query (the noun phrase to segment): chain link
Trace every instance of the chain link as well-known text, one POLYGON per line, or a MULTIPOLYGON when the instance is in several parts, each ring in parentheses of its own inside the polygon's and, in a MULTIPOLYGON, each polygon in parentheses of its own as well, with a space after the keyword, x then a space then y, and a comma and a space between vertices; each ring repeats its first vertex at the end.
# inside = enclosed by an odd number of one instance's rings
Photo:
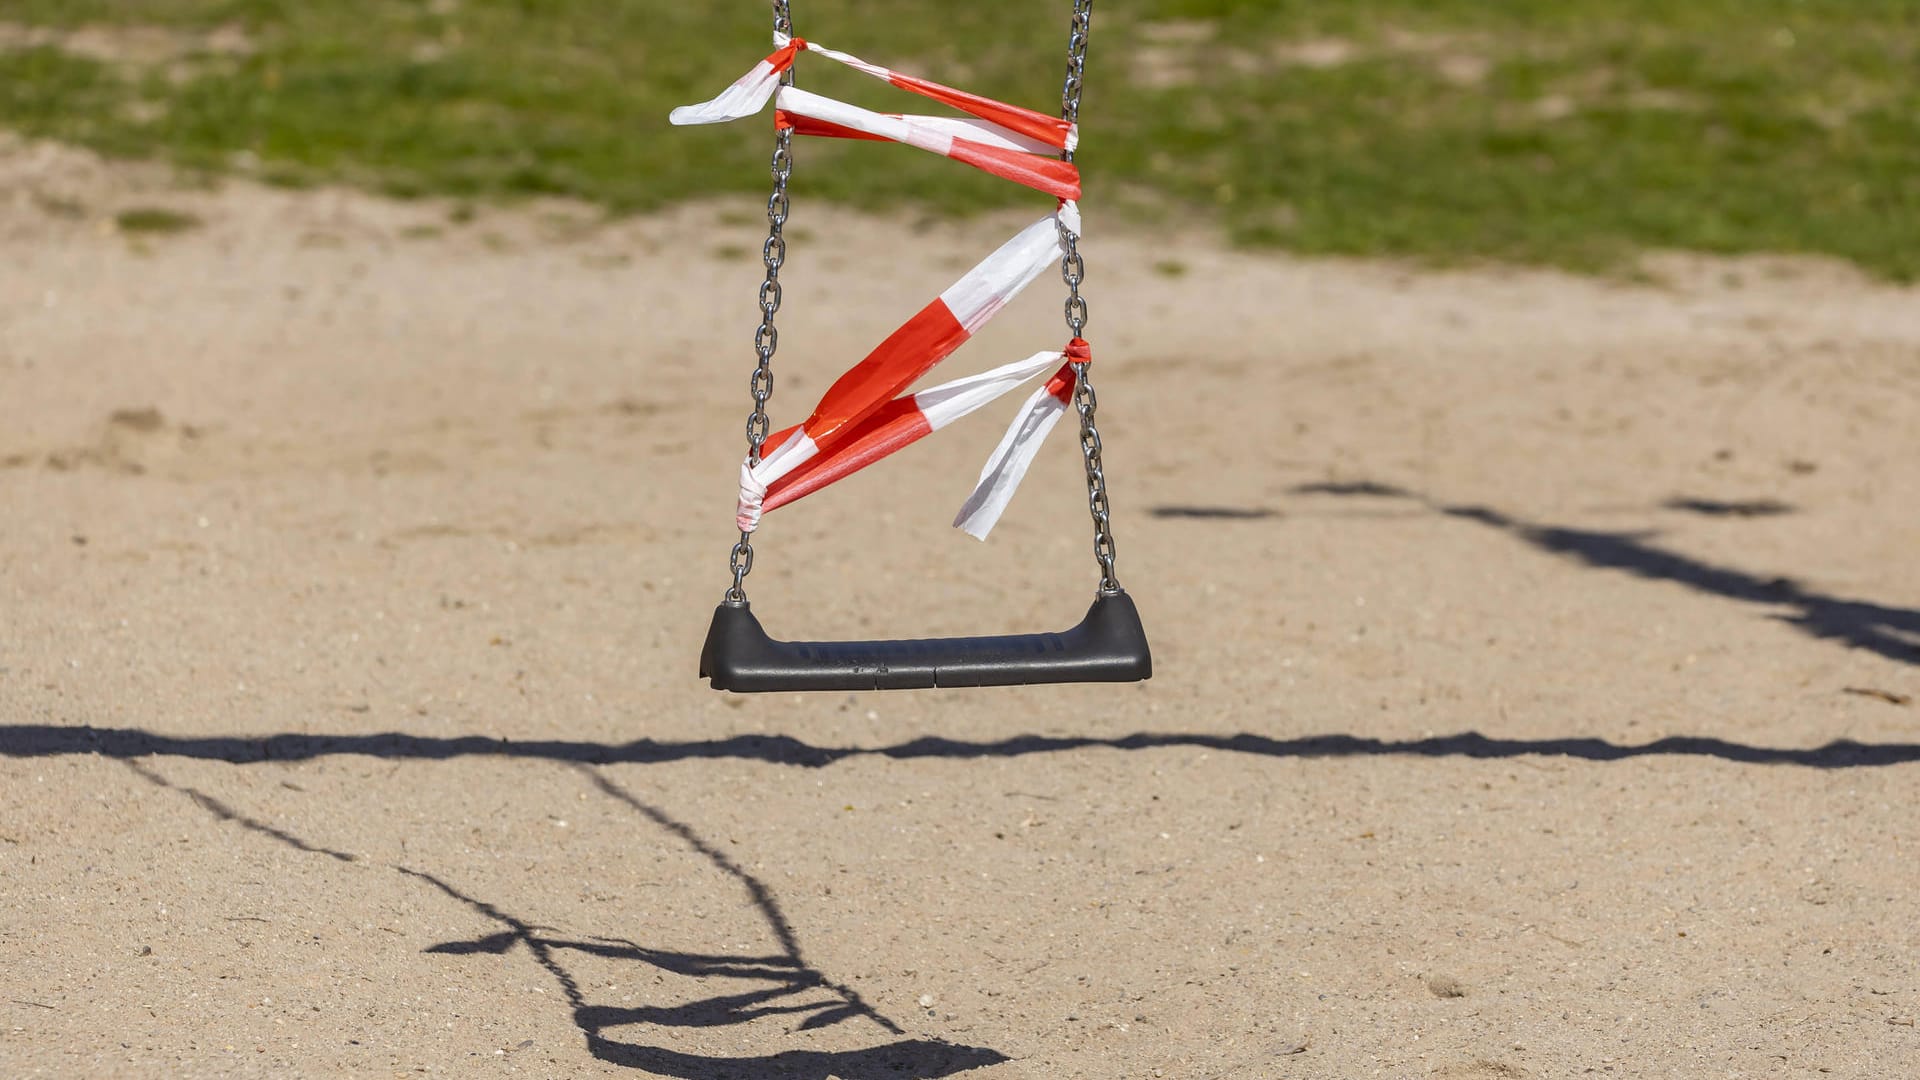
MULTIPOLYGON (((766 275, 758 294, 762 318, 753 340, 758 361, 750 379, 750 391, 754 405, 746 424, 749 464, 759 464, 762 447, 771 430, 767 406, 773 391, 772 361, 779 343, 775 317, 782 303, 782 286, 778 278, 787 254, 783 231, 790 209, 788 186, 792 169, 792 130, 783 128, 778 131, 770 165, 773 187, 767 204, 768 236, 762 247, 766 275)), ((736 605, 746 603, 744 583, 753 566, 754 551, 749 533, 742 532, 729 557, 733 583, 724 596, 727 603, 736 605)), ((775 33, 791 34, 792 26, 788 0, 771 0, 775 33)), ((781 76, 782 86, 793 84, 793 72, 791 68, 781 76)))
MULTIPOLYGON (((1115 570, 1116 550, 1111 528, 1110 509, 1102 461, 1102 445, 1096 422, 1097 397, 1089 377, 1089 363, 1075 363, 1076 380, 1075 405, 1080 421, 1080 442, 1087 482, 1089 510, 1094 526, 1094 553, 1101 570, 1100 592, 1113 594, 1121 589, 1115 570)), ((1077 123, 1084 80, 1086 53, 1090 36, 1093 0, 1075 0, 1070 30, 1067 67, 1062 98, 1062 116, 1070 123, 1077 123)), ((1081 338, 1090 313, 1080 289, 1085 277, 1085 263, 1078 249, 1078 237, 1062 223, 1059 231, 1064 253, 1061 268, 1068 294, 1064 306, 1065 321, 1073 338, 1081 338)), ((1061 155, 1066 161, 1075 159, 1071 149, 1061 155)))

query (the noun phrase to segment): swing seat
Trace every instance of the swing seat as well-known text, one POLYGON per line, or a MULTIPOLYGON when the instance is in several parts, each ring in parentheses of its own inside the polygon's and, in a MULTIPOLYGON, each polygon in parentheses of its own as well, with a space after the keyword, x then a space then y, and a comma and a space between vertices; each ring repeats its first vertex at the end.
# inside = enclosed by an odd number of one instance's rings
POLYGON ((791 691, 851 691, 999 686, 1081 682, 1130 682, 1150 679, 1153 670, 1149 647, 1135 604, 1123 590, 1099 595, 1080 624, 1064 632, 984 637, 852 642, 784 642, 770 638, 745 602, 718 606, 701 655, 700 672, 714 689, 745 693, 791 691))

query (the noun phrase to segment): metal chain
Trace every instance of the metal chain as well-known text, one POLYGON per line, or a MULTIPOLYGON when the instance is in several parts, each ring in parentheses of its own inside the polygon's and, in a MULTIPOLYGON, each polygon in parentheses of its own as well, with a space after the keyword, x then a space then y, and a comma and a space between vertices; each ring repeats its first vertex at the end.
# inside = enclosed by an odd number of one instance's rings
MULTIPOLYGON (((757 364, 749 382, 754 406, 747 423, 750 464, 759 464, 761 448, 771 429, 766 407, 773 391, 772 360, 779 341, 774 319, 783 297, 778 275, 787 255, 782 231, 789 214, 788 185, 792 168, 790 129, 778 131, 770 168, 774 188, 768 202, 769 233, 762 250, 767 273, 758 296, 763 319, 755 335, 757 364)), ((1094 552, 1101 569, 1100 591, 1107 594, 1121 590, 1115 571, 1116 550, 1110 523, 1110 509, 1101 457, 1102 446, 1096 423, 1097 397, 1090 381, 1087 363, 1076 363, 1075 406, 1081 422, 1080 440, 1088 487, 1090 511, 1095 528, 1094 552)), ((1074 0, 1066 75, 1062 99, 1063 117, 1070 123, 1077 123, 1092 16, 1092 0, 1074 0)), ((1063 309, 1072 337, 1081 337, 1088 318, 1088 306, 1079 289, 1085 277, 1084 261, 1078 250, 1078 237, 1061 223, 1060 233, 1063 249, 1062 276, 1069 293, 1063 309)), ((744 580, 752 570, 754 552, 749 533, 742 532, 729 557, 734 581, 724 597, 729 604, 745 604, 744 580)), ((791 35, 790 0, 771 0, 775 32, 791 35)), ((782 85, 793 85, 791 68, 782 77, 782 85)), ((1062 153, 1063 160, 1074 160, 1071 149, 1062 153)))
MULTIPOLYGON (((749 382, 754 405, 746 424, 749 464, 756 465, 761 461, 761 449, 771 429, 767 406, 773 390, 772 362, 779 340, 774 318, 783 300, 779 274, 785 260, 786 248, 783 231, 790 209, 788 186, 792 168, 792 130, 782 127, 777 133, 770 168, 774 188, 767 204, 768 236, 763 245, 763 260, 767 273, 758 293, 762 318, 754 338, 757 363, 749 382)), ((725 594, 726 603, 737 605, 747 602, 743 583, 752 570, 754 553, 750 533, 742 532, 729 557, 734 582, 725 594)), ((779 34, 792 34, 789 0, 772 0, 774 31, 779 34)), ((793 71, 791 67, 781 76, 781 85, 793 85, 793 71)))
MULTIPOLYGON (((1100 592, 1119 593, 1121 587, 1115 572, 1116 549, 1110 522, 1110 509, 1102 463, 1102 443, 1096 424, 1097 396, 1089 378, 1089 363, 1075 363, 1076 379, 1075 406, 1081 422, 1080 441, 1087 482, 1089 508, 1094 526, 1094 552, 1101 569, 1100 592)), ((1086 53, 1090 36, 1093 0, 1074 0, 1062 104, 1063 119, 1077 124, 1084 79, 1086 53)), ((1065 320, 1073 338, 1081 338, 1088 319, 1088 306, 1079 289, 1085 277, 1084 261, 1078 250, 1078 237, 1062 223, 1059 232, 1063 249, 1062 276, 1069 292, 1064 305, 1065 320)), ((1064 151, 1063 160, 1074 161, 1074 152, 1064 151)))

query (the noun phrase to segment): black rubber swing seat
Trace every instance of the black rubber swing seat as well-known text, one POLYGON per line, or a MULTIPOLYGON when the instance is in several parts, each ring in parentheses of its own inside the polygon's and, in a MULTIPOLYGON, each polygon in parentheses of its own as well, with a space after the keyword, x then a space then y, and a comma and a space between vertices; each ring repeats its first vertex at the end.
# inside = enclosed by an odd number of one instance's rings
POLYGON ((782 642, 769 637, 746 603, 721 605, 717 609, 701 655, 700 672, 714 689, 737 692, 838 691, 974 687, 1087 682, 1134 682, 1151 678, 1152 664, 1149 645, 1135 605, 1123 590, 1099 595, 1080 624, 1064 632, 986 637, 844 642, 782 642))

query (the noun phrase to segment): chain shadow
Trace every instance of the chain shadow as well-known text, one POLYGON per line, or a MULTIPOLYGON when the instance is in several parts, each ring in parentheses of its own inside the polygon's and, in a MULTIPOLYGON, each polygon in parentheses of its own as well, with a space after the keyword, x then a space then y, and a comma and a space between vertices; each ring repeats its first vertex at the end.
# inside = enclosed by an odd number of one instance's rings
POLYGON ((289 833, 234 810, 223 802, 193 788, 172 783, 156 772, 131 759, 123 759, 121 763, 142 779, 157 787, 180 792, 217 819, 268 837, 304 853, 324 855, 341 862, 358 862, 357 857, 351 854, 313 845, 289 833))
MULTIPOLYGON (((906 1039, 904 1029, 865 1002, 856 990, 832 980, 804 960, 796 935, 770 889, 686 824, 643 801, 586 764, 579 768, 602 793, 680 839, 742 885, 779 942, 780 952, 766 955, 688 953, 648 948, 628 939, 565 937, 467 893, 432 872, 392 863, 388 868, 427 885, 504 928, 497 933, 431 945, 423 952, 449 956, 501 955, 522 947, 559 985, 590 1053, 599 1061, 683 1080, 756 1080, 773 1076, 805 1080, 931 1080, 1007 1061, 998 1051, 928 1039, 906 1039), (892 1042, 849 1051, 787 1051, 775 1054, 717 1058, 608 1037, 608 1030, 639 1025, 670 1029, 717 1028, 778 1015, 805 1015, 794 1031, 817 1030, 852 1021, 866 1020, 894 1038, 892 1042), (772 984, 764 988, 724 993, 676 1006, 613 1007, 593 1004, 560 955, 568 952, 639 964, 694 979, 728 979, 772 984)), ((181 793, 218 820, 267 837, 301 852, 357 863, 356 856, 309 843, 286 830, 265 824, 190 786, 176 783, 135 760, 121 762, 152 785, 181 793)))
MULTIPOLYGON (((1291 489, 1293 494, 1406 499, 1438 513, 1501 531, 1541 550, 1595 568, 1621 571, 1649 580, 1674 582, 1705 593, 1744 603, 1795 609, 1773 617, 1816 639, 1840 642, 1904 664, 1920 664, 1920 611, 1834 596, 1811 590, 1787 577, 1764 577, 1712 564, 1650 544, 1650 531, 1614 532, 1565 528, 1529 521, 1484 506, 1446 503, 1412 491, 1369 481, 1299 485, 1291 489)), ((1689 500, 1685 505, 1696 510, 1702 500, 1689 500)))

